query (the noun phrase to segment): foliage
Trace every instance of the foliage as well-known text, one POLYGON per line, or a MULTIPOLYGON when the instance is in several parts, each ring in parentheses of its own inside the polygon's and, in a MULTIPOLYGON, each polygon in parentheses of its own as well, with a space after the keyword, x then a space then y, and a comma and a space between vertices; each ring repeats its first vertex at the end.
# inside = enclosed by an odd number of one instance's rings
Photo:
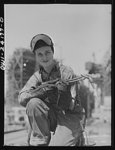
POLYGON ((104 91, 106 96, 110 96, 111 94, 111 52, 109 48, 108 50, 105 54, 103 63, 104 71, 104 91))
POLYGON ((79 91, 79 95, 82 107, 85 109, 86 113, 86 118, 88 115, 89 112, 89 117, 91 117, 92 112, 94 108, 94 102, 95 98, 93 92, 90 91, 89 88, 82 84, 80 87, 79 91), (89 107, 89 111, 88 109, 89 107))
POLYGON ((7 86, 8 86, 7 88, 5 100, 5 103, 9 105, 19 105, 18 100, 18 96, 19 92, 33 73, 35 68, 35 59, 33 55, 28 49, 23 48, 19 48, 15 50, 12 56, 9 60, 6 71, 7 77, 7 82, 8 82, 7 86), (24 68, 24 64, 26 64, 25 66, 24 68))
POLYGON ((99 64, 98 64, 91 62, 86 62, 85 67, 87 71, 88 69, 88 73, 91 74, 95 75, 99 75, 99 77, 95 78, 94 81, 100 89, 103 85, 104 89, 104 93, 107 97, 107 95, 110 96, 111 94, 111 55, 110 48, 105 54, 103 59, 104 59, 103 63, 99 64))

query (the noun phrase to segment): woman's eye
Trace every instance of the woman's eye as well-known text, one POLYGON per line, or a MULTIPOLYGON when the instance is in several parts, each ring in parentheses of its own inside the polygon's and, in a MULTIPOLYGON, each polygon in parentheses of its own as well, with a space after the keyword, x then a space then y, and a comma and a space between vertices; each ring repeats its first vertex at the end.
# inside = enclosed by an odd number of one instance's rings
POLYGON ((50 54, 49 50, 47 53, 46 51, 46 55, 49 55, 50 54))

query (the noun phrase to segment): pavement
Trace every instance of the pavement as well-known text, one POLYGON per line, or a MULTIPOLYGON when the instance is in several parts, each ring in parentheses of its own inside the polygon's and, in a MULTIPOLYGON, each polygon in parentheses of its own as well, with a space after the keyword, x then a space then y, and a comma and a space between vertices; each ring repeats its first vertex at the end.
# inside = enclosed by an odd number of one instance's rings
POLYGON ((7 133, 15 132, 19 131, 24 130, 28 127, 20 125, 7 125, 7 127, 5 127, 4 131, 5 135, 7 133))
MULTIPOLYGON (((95 144, 95 146, 111 146, 111 105, 108 105, 108 102, 107 105, 102 106, 99 108, 94 110, 96 111, 94 113, 93 111, 92 118, 88 119, 86 123, 86 127, 85 130, 84 135, 86 138, 86 144, 91 145, 95 144)), ((26 141, 27 133, 26 129, 25 131, 20 131, 26 128, 22 126, 10 126, 6 129, 8 130, 4 133, 8 133, 9 132, 10 134, 6 134, 5 138, 8 138, 10 139, 6 140, 8 139, 5 140, 7 141, 9 140, 9 144, 15 141, 13 140, 16 139, 14 140, 18 140, 18 141, 16 141, 19 145, 19 140, 19 139, 20 138, 20 143, 23 141, 21 140, 26 141), (19 135, 19 138, 18 139, 17 138, 17 136, 18 132, 14 133, 14 135, 11 133, 14 131, 19 131, 20 129, 19 135), (13 141, 10 141, 12 136, 15 136, 13 137, 15 138, 11 140, 13 141), (20 137, 20 136, 22 136, 22 134, 24 134, 22 139, 22 137, 20 137), (9 135, 9 137, 7 136, 9 135)))
POLYGON ((86 131, 85 136, 88 137, 88 139, 87 137, 89 144, 90 142, 90 141, 96 144, 96 146, 111 146, 111 107, 105 106, 103 106, 101 107, 95 111, 92 115, 92 119, 91 117, 87 122, 86 127, 86 131))

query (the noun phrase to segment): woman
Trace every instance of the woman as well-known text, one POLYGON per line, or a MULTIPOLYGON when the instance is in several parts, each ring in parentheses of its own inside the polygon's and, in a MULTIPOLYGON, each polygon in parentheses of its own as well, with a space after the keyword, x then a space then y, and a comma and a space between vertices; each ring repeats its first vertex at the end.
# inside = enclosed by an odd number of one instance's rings
POLYGON ((26 107, 26 111, 28 116, 29 122, 30 125, 32 130, 32 134, 30 140, 30 145, 39 146, 39 145, 54 146, 75 146, 78 141, 79 137, 82 133, 82 128, 80 124, 80 120, 79 115, 72 113, 74 107, 76 96, 76 84, 74 84, 66 85, 65 83, 61 83, 61 85, 58 81, 55 85, 53 84, 48 84, 45 88, 43 85, 44 82, 56 79, 66 80, 74 78, 76 76, 71 68, 63 65, 58 62, 54 59, 54 48, 53 43, 50 37, 44 34, 39 34, 35 36, 34 36, 31 41, 31 49, 32 51, 36 56, 39 67, 37 71, 32 75, 26 84, 20 92, 19 97, 19 101, 22 106, 26 107), (52 137, 51 135, 51 131, 55 133, 52 137))

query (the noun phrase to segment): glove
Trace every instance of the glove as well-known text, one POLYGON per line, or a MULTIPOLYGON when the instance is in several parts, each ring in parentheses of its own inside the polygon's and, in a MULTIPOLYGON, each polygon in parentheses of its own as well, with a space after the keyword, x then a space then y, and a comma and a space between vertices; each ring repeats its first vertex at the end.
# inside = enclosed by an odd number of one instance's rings
POLYGON ((40 85, 38 88, 30 90, 30 93, 32 97, 37 97, 44 100, 47 98, 47 94, 48 92, 53 90, 53 89, 57 87, 53 84, 42 84, 44 85, 40 85))
POLYGON ((59 92, 65 92, 67 89, 67 84, 66 83, 62 81, 58 81, 56 84, 56 86, 59 92))

